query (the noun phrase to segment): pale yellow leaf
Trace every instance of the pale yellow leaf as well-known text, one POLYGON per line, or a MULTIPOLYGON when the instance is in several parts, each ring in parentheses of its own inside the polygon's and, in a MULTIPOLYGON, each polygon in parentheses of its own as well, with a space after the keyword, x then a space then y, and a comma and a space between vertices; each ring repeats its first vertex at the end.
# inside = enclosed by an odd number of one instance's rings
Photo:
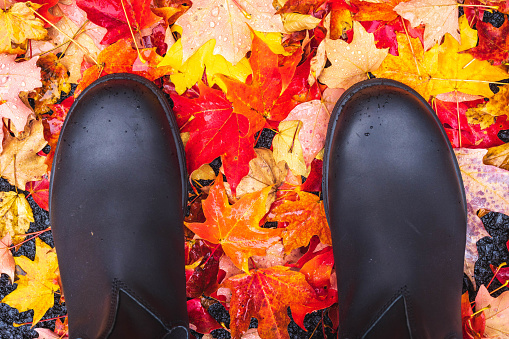
POLYGON ((273 153, 275 162, 286 161, 293 174, 307 176, 307 171, 304 159, 302 147, 298 137, 299 132, 303 124, 299 121, 284 121, 279 124, 279 133, 274 138, 272 143, 273 147, 273 153))

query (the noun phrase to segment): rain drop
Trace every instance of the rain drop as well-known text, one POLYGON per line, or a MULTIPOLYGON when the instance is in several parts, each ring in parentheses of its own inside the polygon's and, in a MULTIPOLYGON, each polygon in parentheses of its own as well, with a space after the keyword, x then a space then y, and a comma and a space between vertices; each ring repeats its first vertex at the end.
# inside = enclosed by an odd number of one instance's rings
POLYGON ((1 81, 2 83, 6 83, 8 79, 7 77, 3 77, 1 81))
POLYGON ((211 12, 212 16, 218 16, 219 14, 219 7, 217 6, 213 8, 211 12))
POLYGON ((210 22, 210 24, 209 24, 211 28, 214 28, 215 27, 215 23, 214 22, 210 22))
POLYGON ((26 84, 23 80, 21 83, 22 88, 23 87, 27 86, 26 85, 26 84))
POLYGON ((226 42, 228 40, 226 36, 225 38, 222 40, 226 42))
POLYGON ((5 64, 2 64, 1 67, 3 70, 5 68, 5 64))
POLYGON ((369 133, 364 133, 365 136, 369 136, 371 134, 369 133))

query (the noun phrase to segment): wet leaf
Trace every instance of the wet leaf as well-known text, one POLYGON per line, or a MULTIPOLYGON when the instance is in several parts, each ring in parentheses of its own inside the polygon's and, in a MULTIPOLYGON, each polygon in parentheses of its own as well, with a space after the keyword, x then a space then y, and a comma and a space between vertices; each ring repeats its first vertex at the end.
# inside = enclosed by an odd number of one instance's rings
MULTIPOLYGON (((12 242, 10 233, 7 233, 0 241, 0 274, 7 274, 10 278, 11 284, 14 284, 15 262, 12 253, 9 247, 12 245, 12 242)), ((0 211, 2 211, 1 205, 5 197, 1 197, 2 201, 0 204, 0 211)), ((1 217, 4 218, 3 214, 1 217)), ((4 193, 6 192, 1 192, 4 193)))
POLYGON ((484 285, 482 285, 479 290, 475 300, 476 302, 476 310, 487 308, 483 311, 486 318, 486 326, 484 334, 490 338, 503 339, 509 332, 509 291, 504 292, 496 298, 492 297, 484 285))
POLYGON ((8 235, 16 240, 15 242, 19 244, 19 240, 14 237, 24 234, 30 227, 30 223, 34 221, 32 210, 23 193, 17 193, 13 191, 7 192, 0 192, 0 236, 4 237, 8 235))
POLYGON ((487 165, 497 166, 498 167, 509 171, 509 142, 504 144, 496 147, 489 148, 487 153, 483 158, 483 163, 487 165))
POLYGON ((307 167, 305 163, 301 144, 298 138, 298 136, 303 124, 298 120, 296 121, 284 121, 279 124, 279 133, 277 133, 272 142, 274 158, 277 162, 284 161, 287 163, 294 175, 300 175, 307 176, 307 167))

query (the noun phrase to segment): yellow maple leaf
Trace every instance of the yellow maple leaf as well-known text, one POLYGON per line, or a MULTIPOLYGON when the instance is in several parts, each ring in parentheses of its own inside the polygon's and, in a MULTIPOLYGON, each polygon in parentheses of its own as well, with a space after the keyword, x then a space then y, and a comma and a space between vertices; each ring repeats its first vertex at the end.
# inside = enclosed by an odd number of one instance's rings
POLYGON ((54 305, 54 292, 58 290, 57 275, 58 264, 56 254, 51 247, 38 238, 36 238, 36 253, 34 261, 26 257, 22 256, 15 258, 16 264, 27 274, 21 275, 17 281, 18 286, 15 290, 3 298, 1 302, 5 303, 17 309, 22 312, 33 309, 34 313, 32 327, 39 322, 49 308, 54 305))
POLYGON ((0 192, 0 238, 2 238, 8 234, 12 237, 25 233, 30 228, 30 222, 34 222, 32 210, 24 194, 11 191, 7 192, 0 192))
POLYGON ((29 2, 20 2, 16 3, 6 10, 0 9, 0 33, 0 53, 21 54, 25 52, 27 39, 41 40, 45 39, 47 35, 47 32, 44 28, 44 23, 39 19, 35 17, 34 12, 30 9, 36 10, 43 5, 36 4, 29 2))
POLYGON ((279 133, 275 135, 272 145, 273 145, 273 155, 276 163, 285 160, 294 175, 301 175, 306 176, 308 175, 304 158, 301 144, 298 138, 299 132, 303 125, 302 121, 295 120, 290 121, 282 121, 279 125, 279 133))
POLYGON ((500 87, 498 94, 497 92, 489 101, 484 104, 477 107, 468 109, 466 113, 467 119, 470 124, 480 124, 481 129, 485 129, 494 123, 496 116, 507 115, 509 119, 509 85, 500 87))
POLYGON ((387 55, 389 49, 376 49, 373 33, 367 33, 360 23, 354 21, 354 37, 350 44, 340 39, 334 40, 327 38, 325 40, 325 48, 327 57, 333 65, 324 69, 320 75, 319 80, 332 88, 342 88, 346 89, 358 82, 368 79, 368 72, 376 71, 387 55))
POLYGON ((196 84, 202 77, 204 70, 206 70, 207 80, 210 87, 217 83, 220 88, 226 91, 226 87, 223 82, 219 77, 213 77, 217 74, 223 74, 243 82, 252 71, 248 60, 244 58, 234 65, 228 61, 221 55, 214 55, 213 53, 216 43, 214 39, 209 40, 204 44, 190 57, 183 64, 183 50, 181 39, 172 45, 157 67, 170 66, 177 70, 177 73, 170 75, 171 81, 175 84, 175 88, 178 94, 182 94, 189 88, 196 84))
POLYGON ((47 168, 44 157, 36 155, 47 143, 43 135, 43 125, 41 120, 32 120, 26 127, 24 132, 17 138, 7 134, 3 144, 3 151, 0 156, 0 176, 6 179, 12 184, 23 190, 27 182, 40 180, 46 172, 47 168))
POLYGON ((413 88, 427 100, 432 96, 443 93, 454 91, 470 94, 490 97, 494 95, 488 84, 508 77, 508 73, 501 67, 493 66, 486 61, 477 60, 468 54, 458 53, 460 46, 450 35, 446 34, 443 45, 436 45, 425 53, 419 39, 410 37, 401 33, 397 34, 399 56, 388 55, 383 62, 378 70, 373 72, 375 76, 399 81, 413 88))

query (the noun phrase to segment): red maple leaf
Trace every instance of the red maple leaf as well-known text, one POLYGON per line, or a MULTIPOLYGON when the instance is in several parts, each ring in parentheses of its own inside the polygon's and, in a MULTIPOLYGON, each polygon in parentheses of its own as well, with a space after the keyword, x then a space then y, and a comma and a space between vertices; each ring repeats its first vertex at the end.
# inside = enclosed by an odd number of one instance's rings
POLYGON ((250 131, 250 122, 245 116, 234 113, 232 105, 226 98, 222 91, 209 88, 200 81, 198 85, 200 93, 199 98, 191 99, 172 93, 171 97, 174 102, 174 110, 181 132, 190 132, 190 137, 186 145, 187 165, 189 173, 197 169, 204 164, 209 163, 219 156, 222 160, 226 177, 234 193, 241 179, 249 173, 249 161, 257 156, 254 151, 255 140, 253 135, 250 131))
POLYGON ((151 12, 150 7, 151 0, 77 0, 77 5, 87 13, 88 20, 108 30, 101 43, 107 45, 115 42, 120 39, 124 38, 131 37, 130 27, 135 32, 148 27, 162 19, 151 12))
MULTIPOLYGON (((50 22, 54 24, 58 22, 61 18, 60 16, 56 16, 49 12, 49 9, 55 6, 59 1, 57 0, 22 0, 16 2, 25 2, 30 1, 34 3, 42 5, 37 11, 41 16, 50 22)), ((47 28, 51 27, 50 23, 47 22, 43 20, 44 22, 44 27, 47 28)))
POLYGON ((476 22, 476 27, 478 34, 479 41, 477 46, 463 52, 461 53, 468 53, 480 60, 486 60, 495 65, 501 65, 509 60, 509 21, 506 19, 501 27, 497 28, 490 24, 480 21, 476 22))
POLYGON ((202 305, 199 298, 195 298, 187 301, 187 309, 189 317, 190 327, 199 333, 206 334, 210 333, 213 330, 223 328, 205 309, 202 305))

